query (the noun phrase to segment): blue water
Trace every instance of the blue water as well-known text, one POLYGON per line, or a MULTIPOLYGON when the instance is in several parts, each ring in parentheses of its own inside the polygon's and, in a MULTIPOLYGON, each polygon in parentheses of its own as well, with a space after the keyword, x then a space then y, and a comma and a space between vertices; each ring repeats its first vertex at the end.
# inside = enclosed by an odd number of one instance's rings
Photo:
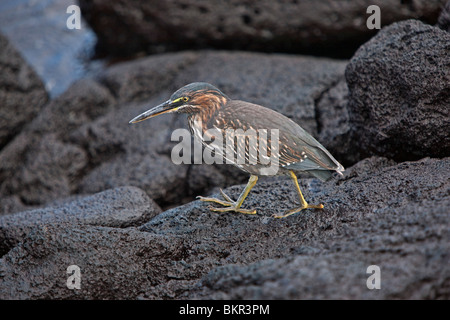
POLYGON ((66 22, 70 15, 66 12, 69 5, 78 3, 74 0, 0 0, 0 32, 7 36, 13 45, 33 68, 41 78, 50 96, 54 97, 65 91, 71 83, 98 67, 89 60, 96 41, 96 36, 83 20, 80 29, 67 29, 66 22))

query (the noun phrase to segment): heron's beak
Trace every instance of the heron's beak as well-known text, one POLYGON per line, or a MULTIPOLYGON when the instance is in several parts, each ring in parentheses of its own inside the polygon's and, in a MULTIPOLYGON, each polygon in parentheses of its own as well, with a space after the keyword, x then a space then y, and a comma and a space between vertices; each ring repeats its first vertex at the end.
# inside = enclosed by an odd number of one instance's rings
POLYGON ((181 104, 181 103, 177 102, 173 102, 170 100, 168 100, 163 103, 149 110, 148 110, 132 119, 129 123, 134 124, 159 115, 176 111, 181 104))

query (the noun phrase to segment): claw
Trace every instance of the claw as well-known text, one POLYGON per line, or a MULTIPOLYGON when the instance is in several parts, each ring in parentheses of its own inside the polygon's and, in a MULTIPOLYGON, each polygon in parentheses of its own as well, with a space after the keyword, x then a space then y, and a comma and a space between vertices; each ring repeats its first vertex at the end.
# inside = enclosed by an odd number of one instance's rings
POLYGON ((197 199, 204 202, 212 202, 217 203, 224 206, 231 206, 235 203, 233 202, 220 200, 215 198, 211 198, 207 197, 197 196, 197 199))
POLYGON ((221 190, 222 195, 227 201, 222 200, 214 198, 204 197, 200 196, 196 197, 201 201, 208 202, 213 202, 221 205, 225 207, 226 208, 218 208, 210 206, 207 208, 211 210, 211 211, 218 212, 230 212, 230 211, 247 214, 256 214, 256 210, 243 209, 238 206, 238 203, 234 201, 221 190))
POLYGON ((216 212, 229 212, 231 211, 246 214, 256 214, 256 210, 250 210, 246 209, 238 208, 234 205, 224 208, 220 208, 210 207, 210 210, 216 212))
POLYGON ((251 175, 248 182, 246 186, 240 195, 237 201, 234 201, 220 189, 220 192, 225 201, 214 198, 204 197, 199 196, 197 197, 200 201, 209 202, 213 202, 221 205, 227 208, 220 208, 210 207, 210 210, 217 212, 227 212, 232 211, 247 214, 256 214, 256 210, 241 209, 241 206, 250 191, 256 183, 258 179, 258 177, 254 175, 251 175))
POLYGON ((226 200, 230 202, 234 202, 233 201, 229 196, 224 193, 222 189, 220 189, 220 192, 221 194, 225 199, 226 200))
POLYGON ((305 209, 322 209, 324 208, 323 204, 316 205, 312 205, 306 204, 306 206, 304 206, 296 208, 289 210, 286 214, 282 215, 278 215, 274 214, 270 217, 274 218, 284 218, 291 215, 299 212, 305 209))

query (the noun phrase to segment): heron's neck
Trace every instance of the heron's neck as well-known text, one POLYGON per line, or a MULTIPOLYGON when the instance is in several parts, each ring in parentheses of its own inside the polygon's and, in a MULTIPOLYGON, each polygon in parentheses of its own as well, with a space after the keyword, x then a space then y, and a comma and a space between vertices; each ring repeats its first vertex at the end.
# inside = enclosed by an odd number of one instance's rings
POLYGON ((189 114, 188 119, 191 130, 193 130, 196 126, 198 131, 201 127, 201 132, 203 133, 207 130, 212 127, 211 119, 214 119, 221 107, 227 103, 229 99, 224 96, 214 95, 210 95, 205 97, 200 106, 194 113, 189 114))

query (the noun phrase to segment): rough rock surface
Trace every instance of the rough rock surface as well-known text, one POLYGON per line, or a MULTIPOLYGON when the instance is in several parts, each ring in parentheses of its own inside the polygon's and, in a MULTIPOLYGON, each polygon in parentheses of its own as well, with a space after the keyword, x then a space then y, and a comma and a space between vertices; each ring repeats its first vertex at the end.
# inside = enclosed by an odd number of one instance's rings
POLYGON ((42 82, 36 74, 21 56, 19 52, 12 46, 4 35, 0 34, 0 132, 0 149, 5 145, 29 122, 39 113, 48 98, 45 88, 42 82))
POLYGON ((7 215, 0 217, 0 254, 4 254, 12 248, 19 242, 34 228, 39 225, 64 222, 70 224, 84 223, 84 224, 119 228, 142 224, 162 211, 159 207, 153 200, 152 201, 144 191, 135 187, 119 187, 119 188, 107 190, 94 195, 85 197, 79 196, 78 199, 68 199, 66 203, 62 203, 48 206, 44 208, 31 210, 22 212, 12 215, 7 215))
POLYGON ((447 1, 438 19, 437 26, 443 30, 450 32, 450 1, 447 1))
POLYGON ((326 145, 327 149, 333 150, 333 155, 344 165, 354 164, 361 159, 359 153, 354 151, 359 147, 353 138, 351 129, 352 125, 350 122, 347 106, 348 100, 348 87, 345 79, 341 79, 332 87, 322 93, 316 100, 316 115, 317 139, 326 145))
POLYGON ((368 40, 377 30, 367 30, 366 19, 370 16, 365 12, 370 5, 379 5, 381 12, 381 26, 411 17, 435 24, 445 0, 431 1, 422 0, 406 1, 388 0, 328 1, 288 1, 275 1, 267 0, 254 2, 197 0, 155 1, 140 2, 123 0, 114 2, 102 0, 89 1, 79 0, 84 17, 99 37, 97 49, 101 54, 118 55, 131 54, 142 50, 153 52, 165 50, 183 49, 187 47, 230 49, 277 52, 318 52, 327 56, 350 56, 358 46, 368 40))
MULTIPOLYGON (((308 210, 285 219, 271 219, 269 214, 290 209, 296 200, 296 193, 289 180, 261 181, 249 196, 246 206, 258 208, 259 212, 257 216, 230 213, 218 214, 210 212, 207 204, 197 201, 163 212, 139 227, 93 226, 83 219, 78 222, 63 222, 55 216, 54 222, 35 216, 41 222, 33 224, 22 240, 0 259, 0 298, 34 298, 130 299, 233 298, 286 299, 315 298, 418 299, 433 298, 448 299, 450 295, 449 239, 448 209, 450 205, 449 188, 450 157, 441 160, 427 158, 419 161, 396 164, 390 160, 374 157, 362 161, 348 169, 344 177, 321 184, 313 179, 300 180, 306 197, 311 202, 325 202, 325 210, 308 210), (374 264, 381 266, 381 290, 370 290, 366 287, 367 267, 374 264), (66 268, 73 264, 81 268, 81 290, 68 290, 66 268)), ((21 225, 4 223, 1 229, 12 234, 21 225)), ((225 191, 235 198, 244 186, 234 186, 225 191)), ((141 198, 139 191, 132 192, 141 198)))
MULTIPOLYGON (((26 126, 0 153, 0 199, 15 197, 19 199, 22 206, 30 206, 44 204, 59 198, 69 196, 75 189, 73 184, 89 163, 89 155, 82 147, 74 144, 67 140, 69 133, 83 123, 96 118, 107 108, 111 107, 113 99, 107 89, 89 79, 76 83, 63 95, 47 103, 37 117, 26 126)), ((2 202, 2 208, 13 210, 10 200, 6 206, 2 202)))
POLYGON ((376 154, 400 160, 408 160, 419 159, 426 156, 442 157, 450 154, 450 82, 450 34, 436 27, 427 25, 415 20, 408 20, 385 27, 373 38, 359 49, 349 63, 346 70, 346 77, 349 89, 348 112, 356 144, 363 157, 372 154, 376 154))

